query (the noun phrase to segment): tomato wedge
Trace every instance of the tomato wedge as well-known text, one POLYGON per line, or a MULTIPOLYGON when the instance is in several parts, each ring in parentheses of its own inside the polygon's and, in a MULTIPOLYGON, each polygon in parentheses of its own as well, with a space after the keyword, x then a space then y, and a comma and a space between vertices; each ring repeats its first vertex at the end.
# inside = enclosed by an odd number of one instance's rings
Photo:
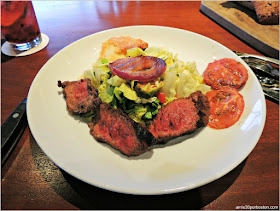
POLYGON ((155 79, 164 73, 166 69, 166 65, 165 61, 159 58, 150 56, 140 56, 136 57, 132 57, 119 59, 109 64, 109 68, 114 76, 115 75, 116 75, 123 79, 136 80, 142 82, 147 82, 151 81, 155 79))
POLYGON ((248 72, 246 68, 239 62, 233 59, 229 58, 222 58, 224 59, 216 60, 211 63, 209 63, 206 69, 203 74, 203 77, 206 84, 210 86, 214 89, 218 89, 224 86, 228 86, 237 89, 243 86, 246 82, 248 78, 248 72))
POLYGON ((212 90, 206 93, 207 98, 208 97, 210 108, 210 113, 208 126, 212 128, 218 129, 222 129, 230 127, 238 121, 244 109, 244 102, 243 97, 236 89, 228 87, 224 87, 218 90, 212 90))

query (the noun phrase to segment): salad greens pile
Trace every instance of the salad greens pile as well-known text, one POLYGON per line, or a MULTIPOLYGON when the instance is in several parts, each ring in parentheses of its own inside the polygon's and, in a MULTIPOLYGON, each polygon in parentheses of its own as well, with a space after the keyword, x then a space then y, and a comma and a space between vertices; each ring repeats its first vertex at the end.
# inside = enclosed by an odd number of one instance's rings
POLYGON ((187 97, 192 93, 198 90, 202 91, 204 94, 210 90, 210 87, 204 84, 202 76, 197 72, 196 65, 193 61, 186 64, 178 59, 177 56, 170 52, 165 47, 149 47, 144 50, 136 47, 127 50, 127 57, 144 56, 153 56, 163 59, 166 63, 167 67, 165 73, 153 81, 142 84, 136 81, 123 79, 115 75, 113 75, 108 67, 109 63, 107 59, 105 58, 94 63, 92 70, 87 70, 82 74, 81 78, 90 78, 93 85, 97 90, 102 101, 108 103, 115 108, 121 108, 126 113, 135 121, 139 123, 145 124, 146 121, 152 119, 158 112, 158 111, 163 105, 168 103, 177 98, 187 97), (157 97, 157 91, 165 93, 166 102, 162 103, 157 97), (142 93, 138 91, 140 86, 141 88, 142 93), (143 91, 147 92, 143 96, 143 91))

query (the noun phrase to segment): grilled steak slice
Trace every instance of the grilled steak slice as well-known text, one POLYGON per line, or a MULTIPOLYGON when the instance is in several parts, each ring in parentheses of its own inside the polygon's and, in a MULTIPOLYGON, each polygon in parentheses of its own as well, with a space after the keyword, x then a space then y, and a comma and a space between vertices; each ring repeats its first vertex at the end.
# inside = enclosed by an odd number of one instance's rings
POLYGON ((157 143, 166 143, 171 139, 182 135, 187 134, 193 133, 196 129, 206 126, 208 123, 210 108, 207 96, 204 95, 199 91, 193 93, 187 98, 183 98, 177 99, 166 105, 160 109, 155 119, 148 125, 148 129, 154 136, 157 140, 157 143))
POLYGON ((101 99, 98 96, 97 90, 91 85, 91 83, 90 79, 82 79, 78 81, 70 81, 72 82, 66 81, 62 83, 60 82, 62 81, 58 81, 58 86, 63 88, 63 92, 64 96, 66 99, 66 103, 68 110, 71 114, 81 114, 89 112, 91 109, 95 109, 101 103, 101 99))
POLYGON ((114 148, 118 150, 122 153, 128 156, 136 156, 141 154, 149 150, 152 145, 156 143, 154 136, 150 132, 140 125, 132 120, 131 118, 120 110, 113 107, 106 103, 101 103, 99 108, 93 120, 89 125, 90 129, 90 134, 94 136, 97 141, 104 142, 110 145, 114 148))

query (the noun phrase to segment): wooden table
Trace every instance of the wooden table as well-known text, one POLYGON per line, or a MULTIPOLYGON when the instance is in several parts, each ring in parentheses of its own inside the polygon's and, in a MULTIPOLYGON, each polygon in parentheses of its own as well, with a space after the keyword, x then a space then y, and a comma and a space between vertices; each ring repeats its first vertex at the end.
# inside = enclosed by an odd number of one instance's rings
MULTIPOLYGON (((17 146, 2 170, 2 195, 1 201, 2 209, 133 209, 235 209, 238 205, 263 206, 279 206, 279 105, 266 99, 267 115, 265 126, 259 142, 247 159, 225 176, 211 183, 196 189, 176 194, 157 196, 139 196, 116 193, 93 187, 78 180, 57 167, 41 150, 27 127, 17 146)), ((50 2, 36 1, 34 5, 41 31, 49 36, 50 42, 47 48, 35 54, 24 57, 9 57, 2 54, 1 89, 1 116, 2 124, 8 116, 22 99, 27 96, 29 88, 35 76, 42 66, 54 55, 65 46, 83 37, 100 31, 117 27, 135 25, 158 25, 179 28, 192 31, 203 35, 215 40, 230 49, 248 53, 261 54, 211 20, 200 12, 200 2, 157 2, 139 1, 119 2, 85 1, 81 2, 75 1, 50 2)))

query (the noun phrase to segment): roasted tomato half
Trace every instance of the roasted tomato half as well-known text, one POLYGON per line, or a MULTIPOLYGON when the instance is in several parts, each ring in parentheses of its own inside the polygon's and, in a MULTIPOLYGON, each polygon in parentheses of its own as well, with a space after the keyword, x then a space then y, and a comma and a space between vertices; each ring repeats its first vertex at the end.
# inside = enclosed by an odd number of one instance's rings
POLYGON ((139 57, 134 57, 119 59, 109 64, 109 68, 114 76, 115 75, 116 75, 123 79, 136 80, 140 82, 147 82, 151 81, 155 79, 164 73, 166 69, 166 65, 165 61, 159 58, 150 56, 137 56, 139 57))
POLYGON ((236 89, 228 87, 224 87, 218 90, 212 90, 206 93, 206 95, 208 98, 210 106, 210 113, 208 126, 212 128, 219 129, 227 128, 231 126, 237 122, 243 112, 244 108, 244 102, 243 97, 236 89))
POLYGON ((214 89, 218 89, 224 86, 232 87, 237 89, 243 86, 246 82, 248 78, 248 72, 246 68, 239 62, 233 59, 229 58, 225 58, 223 59, 217 60, 212 63, 209 63, 206 69, 203 74, 203 77, 206 84, 210 86, 214 89))

